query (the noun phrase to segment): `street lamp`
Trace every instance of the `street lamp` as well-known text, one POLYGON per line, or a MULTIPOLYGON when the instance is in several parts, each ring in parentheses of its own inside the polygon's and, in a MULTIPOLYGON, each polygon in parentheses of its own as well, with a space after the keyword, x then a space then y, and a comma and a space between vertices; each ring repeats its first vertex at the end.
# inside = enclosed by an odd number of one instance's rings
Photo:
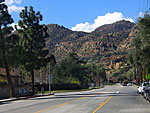
POLYGON ((50 62, 49 64, 49 74, 48 78, 49 82, 49 94, 51 94, 51 76, 50 71, 51 73, 50 62))
MULTIPOLYGON (((51 94, 51 77, 52 79, 51 72, 51 62, 49 62, 49 74, 48 78, 49 84, 49 94, 51 94)), ((57 44, 56 43, 55 47, 59 47, 61 45, 57 44)))

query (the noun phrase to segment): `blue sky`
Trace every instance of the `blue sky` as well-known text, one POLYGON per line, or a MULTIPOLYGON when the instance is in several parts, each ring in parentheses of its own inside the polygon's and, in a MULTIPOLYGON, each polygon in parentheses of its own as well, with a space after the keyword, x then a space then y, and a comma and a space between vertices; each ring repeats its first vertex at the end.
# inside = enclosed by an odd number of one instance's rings
POLYGON ((93 30, 100 25, 112 23, 118 20, 123 19, 124 19, 136 22, 137 19, 139 15, 139 13, 141 14, 146 10, 147 6, 147 1, 149 0, 6 0, 6 4, 8 5, 10 14, 11 14, 15 22, 14 23, 16 24, 20 18, 19 17, 19 13, 23 6, 33 6, 36 11, 40 11, 43 16, 43 19, 42 24, 58 24, 73 30, 80 30, 89 32, 93 30), (112 19, 108 21, 108 18, 112 19), (107 20, 106 22, 103 21, 107 20))

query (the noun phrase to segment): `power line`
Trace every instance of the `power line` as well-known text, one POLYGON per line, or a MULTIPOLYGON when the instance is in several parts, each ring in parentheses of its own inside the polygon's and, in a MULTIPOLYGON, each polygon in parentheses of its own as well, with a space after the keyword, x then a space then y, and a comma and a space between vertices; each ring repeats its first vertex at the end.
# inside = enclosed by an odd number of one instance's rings
POLYGON ((140 13, 141 9, 142 0, 140 0, 138 9, 140 13))
POLYGON ((144 13, 143 14, 147 12, 148 11, 150 11, 150 0, 140 0, 139 5, 139 9, 138 9, 140 13, 144 13))
POLYGON ((149 0, 147 0, 147 12, 149 9, 149 0))
POLYGON ((145 7, 145 0, 143 0, 142 11, 142 12, 146 12, 145 11, 144 9, 145 9, 144 5, 145 7))

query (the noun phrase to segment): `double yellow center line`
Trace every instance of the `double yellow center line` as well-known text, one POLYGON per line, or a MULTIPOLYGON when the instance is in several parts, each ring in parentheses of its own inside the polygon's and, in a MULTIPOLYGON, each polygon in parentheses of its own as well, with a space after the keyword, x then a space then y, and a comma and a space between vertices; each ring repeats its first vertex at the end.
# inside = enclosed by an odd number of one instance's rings
POLYGON ((112 96, 108 98, 105 102, 101 103, 99 107, 97 109, 92 112, 93 113, 95 113, 103 106, 112 98, 112 96))
POLYGON ((45 109, 35 112, 35 113, 39 113, 47 111, 61 106, 71 103, 75 101, 80 100, 88 97, 80 97, 82 98, 78 98, 67 102, 62 104, 58 105, 45 109))
MULTIPOLYGON (((49 108, 44 109, 36 112, 34 113, 39 113, 47 111, 61 106, 74 102, 78 100, 80 100, 88 97, 80 97, 82 98, 78 98, 67 102, 59 105, 53 106, 49 108)), ((92 112, 93 113, 95 113, 103 106, 112 98, 112 96, 108 98, 105 102, 101 103, 99 107, 92 112)))

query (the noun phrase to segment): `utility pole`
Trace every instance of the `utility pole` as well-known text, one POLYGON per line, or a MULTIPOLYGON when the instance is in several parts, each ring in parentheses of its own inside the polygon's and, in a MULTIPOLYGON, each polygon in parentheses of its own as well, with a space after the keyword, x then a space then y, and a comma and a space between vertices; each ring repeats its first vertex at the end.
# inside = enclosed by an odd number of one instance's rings
MULTIPOLYGON (((51 83, 52 79, 51 72, 51 62, 49 62, 49 74, 48 78, 49 86, 49 94, 51 94, 51 83)), ((60 45, 58 44, 56 44, 55 47, 60 47, 60 45)), ((53 54, 53 51, 52 52, 53 54)))
POLYGON ((51 76, 50 71, 51 73, 51 67, 49 62, 49 74, 48 79, 49 77, 48 81, 49 79, 49 94, 51 94, 51 76))

